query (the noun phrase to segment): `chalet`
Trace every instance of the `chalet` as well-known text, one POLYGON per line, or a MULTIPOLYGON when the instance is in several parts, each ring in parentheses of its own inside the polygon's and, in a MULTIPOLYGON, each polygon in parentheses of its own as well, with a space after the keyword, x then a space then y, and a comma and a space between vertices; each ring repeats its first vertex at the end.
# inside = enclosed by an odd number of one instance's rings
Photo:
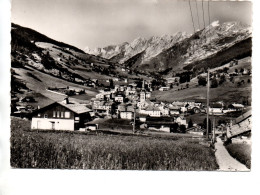
POLYGON ((113 105, 113 102, 109 102, 101 101, 97 104, 93 104, 92 107, 93 110, 98 113, 107 115, 111 114, 113 105))
POLYGON ((238 111, 240 111, 244 109, 244 105, 236 103, 234 103, 230 105, 227 107, 235 110, 238 111))
POLYGON ((168 117, 159 117, 161 118, 156 117, 152 117, 148 116, 146 119, 146 122, 148 129, 161 131, 170 132, 171 130, 172 124, 173 126, 176 122, 175 123, 174 118, 168 117))
POLYGON ((172 78, 168 78, 166 79, 167 83, 168 84, 175 83, 173 84, 178 83, 179 83, 180 77, 170 77, 172 78))
POLYGON ((152 105, 148 106, 145 110, 145 113, 150 116, 155 117, 160 117, 161 116, 161 112, 159 108, 154 106, 150 106, 152 105))
POLYGON ((123 119, 129 119, 129 120, 133 119, 134 113, 134 107, 130 104, 120 103, 122 104, 118 105, 118 111, 117 109, 118 117, 119 117, 123 119))
POLYGON ((159 91, 167 91, 171 88, 167 87, 163 87, 159 88, 159 91))
POLYGON ((210 104, 209 110, 209 114, 214 115, 212 114, 216 115, 220 115, 224 114, 223 109, 223 105, 220 103, 214 103, 210 104))
POLYGON ((177 123, 180 125, 185 125, 187 128, 188 125, 186 120, 187 119, 182 116, 180 116, 176 118, 175 121, 177 123))
POLYGON ((115 96, 115 102, 121 102, 121 104, 124 100, 124 97, 122 95, 119 95, 115 96))
POLYGON ((102 93, 100 93, 96 95, 96 99, 98 99, 103 100, 104 98, 104 94, 102 93))
POLYGON ((89 113, 92 111, 84 105, 73 102, 69 102, 68 98, 65 98, 65 101, 61 102, 55 102, 49 105, 37 110, 36 111, 32 113, 32 118, 31 129, 57 130, 78 130, 83 127, 84 129, 84 123, 90 120, 91 118, 89 113))

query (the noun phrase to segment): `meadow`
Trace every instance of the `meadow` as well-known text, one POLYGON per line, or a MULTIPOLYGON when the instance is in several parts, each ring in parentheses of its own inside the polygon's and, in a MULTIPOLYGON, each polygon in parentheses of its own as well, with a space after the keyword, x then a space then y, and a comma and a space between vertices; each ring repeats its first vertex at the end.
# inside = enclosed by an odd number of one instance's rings
POLYGON ((226 148, 231 156, 236 159, 243 164, 248 168, 251 169, 251 146, 249 144, 241 143, 234 143, 226 146, 226 148))
POLYGON ((219 169, 212 148, 200 144, 200 141, 189 138, 175 137, 167 138, 150 136, 105 134, 100 132, 89 133, 60 131, 30 131, 30 121, 12 117, 11 122, 11 166, 14 168, 38 168, 61 169, 95 169, 118 170, 208 170, 210 171, 219 169))

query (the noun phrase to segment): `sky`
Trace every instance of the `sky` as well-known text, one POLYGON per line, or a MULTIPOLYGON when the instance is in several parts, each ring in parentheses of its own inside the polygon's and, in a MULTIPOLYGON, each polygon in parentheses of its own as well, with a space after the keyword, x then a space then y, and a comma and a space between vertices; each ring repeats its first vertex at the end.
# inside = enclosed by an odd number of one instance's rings
MULTIPOLYGON (((192 19, 189 5, 189 1, 173 0, 12 0, 11 21, 22 26, 31 28, 52 38, 75 46, 81 49, 88 47, 92 49, 109 45, 119 44, 125 42, 130 42, 139 37, 148 38, 152 36, 172 35, 178 32, 182 32, 193 33, 193 28, 192 19)), ((218 20, 222 23, 229 21, 238 21, 251 25, 252 3, 243 1, 238 2, 216 1, 209 3, 210 22, 218 20)), ((199 20, 197 16, 196 1, 190 1, 195 28, 199 29, 198 20, 200 23, 200 27, 204 27, 203 20, 202 1, 197 1, 199 20)), ((204 8, 205 26, 209 25, 208 8, 208 2, 204 1, 203 4, 204 8)))

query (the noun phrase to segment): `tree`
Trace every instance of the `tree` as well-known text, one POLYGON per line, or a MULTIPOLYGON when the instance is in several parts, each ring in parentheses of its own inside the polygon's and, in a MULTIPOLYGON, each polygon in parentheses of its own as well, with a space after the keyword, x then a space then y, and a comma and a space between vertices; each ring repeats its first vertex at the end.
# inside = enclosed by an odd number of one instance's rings
POLYGON ((180 132, 182 133, 186 133, 186 126, 184 125, 180 125, 180 132))
POLYGON ((251 80, 249 78, 247 82, 250 83, 251 83, 251 80))
POLYGON ((178 132, 179 125, 177 124, 179 123, 175 123, 172 125, 171 125, 170 129, 171 127, 170 132, 178 132))
POLYGON ((219 82, 219 86, 220 85, 226 81, 226 79, 225 75, 221 75, 219 82))
POLYGON ((189 84, 187 82, 186 87, 187 88, 189 88, 189 84))
POLYGON ((218 82, 214 77, 211 82, 211 88, 217 88, 218 86, 218 82))
POLYGON ((230 76, 230 82, 233 82, 234 81, 234 77, 232 76, 230 76))
POLYGON ((110 88, 113 89, 114 87, 114 83, 112 79, 109 79, 110 84, 110 88))
POLYGON ((223 70, 224 73, 227 73, 229 69, 228 67, 225 67, 223 70))
POLYGON ((188 123, 188 128, 189 128, 193 127, 193 123, 191 119, 190 119, 188 123))
POLYGON ((198 79, 198 84, 204 86, 206 86, 207 82, 206 78, 204 77, 199 76, 198 79))
MULTIPOLYGON (((207 129, 207 119, 205 118, 203 122, 203 128, 207 129)), ((212 130, 211 121, 209 118, 209 132, 207 133, 211 133, 212 130)))

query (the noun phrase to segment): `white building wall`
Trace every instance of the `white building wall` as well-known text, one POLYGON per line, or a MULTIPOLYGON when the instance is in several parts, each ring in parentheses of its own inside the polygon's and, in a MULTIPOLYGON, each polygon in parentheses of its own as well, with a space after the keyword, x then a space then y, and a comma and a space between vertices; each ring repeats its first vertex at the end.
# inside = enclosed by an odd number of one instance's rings
POLYGON ((130 119, 131 121, 133 114, 132 112, 121 112, 120 115, 121 118, 124 119, 130 119))
POLYGON ((39 118, 32 118, 31 129, 41 129, 52 130, 54 127, 54 130, 74 130, 74 120, 72 119, 57 119, 39 118))

